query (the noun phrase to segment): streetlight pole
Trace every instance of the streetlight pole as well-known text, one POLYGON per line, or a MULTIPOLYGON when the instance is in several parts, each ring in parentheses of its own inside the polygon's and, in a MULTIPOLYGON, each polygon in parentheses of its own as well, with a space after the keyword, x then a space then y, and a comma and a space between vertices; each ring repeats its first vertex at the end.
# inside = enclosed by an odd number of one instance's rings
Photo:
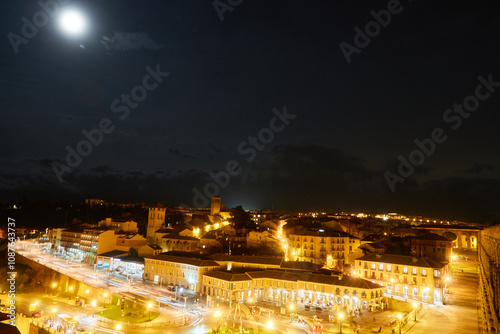
POLYGON ((339 320, 339 333, 342 333, 342 322, 343 314, 341 313, 338 314, 339 320))
POLYGON ((217 329, 217 334, 219 331, 219 317, 221 316, 221 312, 220 311, 216 311, 214 314, 215 319, 216 317, 217 329))
POLYGON ((151 319, 151 311, 152 303, 149 303, 147 308, 149 317, 149 322, 151 319))
POLYGON ((414 320, 416 323, 417 319, 417 303, 413 303, 413 307, 415 312, 414 316, 414 320))
POLYGON ((159 298, 159 309, 161 309, 161 293, 163 278, 160 279, 160 283, 159 298))
POLYGON ((398 314, 399 324, 399 334, 401 334, 402 320, 402 315, 400 314, 398 314))

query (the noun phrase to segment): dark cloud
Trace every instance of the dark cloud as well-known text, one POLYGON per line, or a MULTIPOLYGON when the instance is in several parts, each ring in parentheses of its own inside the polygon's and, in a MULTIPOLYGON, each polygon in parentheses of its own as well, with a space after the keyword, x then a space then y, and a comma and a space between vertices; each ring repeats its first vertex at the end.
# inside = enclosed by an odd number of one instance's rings
POLYGON ((101 42, 108 51, 120 51, 124 52, 126 51, 143 49, 150 50, 157 50, 161 49, 165 47, 163 44, 155 42, 147 33, 139 32, 115 32, 112 37, 102 36, 101 42))
POLYGON ((466 170, 466 174, 467 173, 479 174, 483 172, 483 171, 490 172, 495 170, 495 166, 489 164, 485 164, 479 163, 476 162, 472 167, 466 170))

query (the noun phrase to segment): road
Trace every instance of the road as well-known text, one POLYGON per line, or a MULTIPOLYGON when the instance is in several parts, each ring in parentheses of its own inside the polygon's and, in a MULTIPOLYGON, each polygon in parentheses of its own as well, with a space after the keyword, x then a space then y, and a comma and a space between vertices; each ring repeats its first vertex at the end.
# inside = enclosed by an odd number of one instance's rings
MULTIPOLYGON (((478 264, 472 256, 469 262, 461 259, 454 262, 454 274, 449 285, 450 291, 447 305, 439 306, 426 304, 418 314, 418 318, 416 323, 412 320, 402 329, 402 333, 419 334, 438 333, 442 332, 463 334, 478 333, 477 291, 478 279, 478 264)), ((49 255, 43 255, 39 249, 32 244, 21 242, 20 253, 60 272, 91 285, 105 289, 111 289, 113 293, 129 291, 156 299, 160 293, 164 297, 175 297, 174 293, 167 290, 164 286, 160 289, 159 285, 135 280, 130 283, 123 281, 113 286, 109 286, 103 279, 107 275, 95 271, 93 268, 74 264, 68 264, 60 259, 49 255)), ((217 321, 214 317, 215 310, 207 310, 189 302, 185 305, 198 314, 198 320, 190 325, 176 328, 123 328, 123 333, 179 333, 200 334, 205 333, 217 327, 217 321)), ((99 328, 111 326, 99 323, 81 308, 63 301, 57 298, 51 298, 46 295, 40 297, 40 305, 47 315, 51 313, 52 308, 60 309, 71 315, 77 315, 81 318, 82 327, 100 333, 99 328)), ((291 334, 305 333, 304 324, 289 323, 289 317, 278 317, 272 319, 276 328, 291 334)), ((373 327, 383 326, 382 333, 392 333, 383 314, 376 319, 385 319, 381 322, 360 323, 361 327, 360 333, 369 333, 373 327)), ((177 320, 180 313, 172 314, 164 311, 163 319, 177 320)), ((336 332, 338 326, 325 324, 325 333, 336 332)), ((269 319, 256 316, 256 320, 263 328, 269 319)), ((181 310, 185 308, 182 302, 167 302, 181 310)), ((19 307, 27 309, 29 302, 20 298, 19 307)), ((344 328, 343 333, 352 333, 352 328, 344 328)), ((227 315, 227 309, 221 308, 220 312, 227 315)), ((100 331, 109 334, 109 331, 100 331)))

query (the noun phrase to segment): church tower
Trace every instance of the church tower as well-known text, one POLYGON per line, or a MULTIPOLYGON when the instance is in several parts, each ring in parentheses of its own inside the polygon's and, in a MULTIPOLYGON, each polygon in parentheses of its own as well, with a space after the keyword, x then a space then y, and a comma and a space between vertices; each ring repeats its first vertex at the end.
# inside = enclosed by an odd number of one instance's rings
POLYGON ((215 196, 211 198, 211 216, 212 216, 219 213, 221 208, 221 198, 217 196, 215 196))
POLYGON ((165 216, 166 208, 160 204, 155 205, 149 208, 148 222, 147 229, 147 236, 146 236, 148 244, 152 244, 156 241, 154 239, 155 237, 155 232, 163 227, 165 220, 165 216))

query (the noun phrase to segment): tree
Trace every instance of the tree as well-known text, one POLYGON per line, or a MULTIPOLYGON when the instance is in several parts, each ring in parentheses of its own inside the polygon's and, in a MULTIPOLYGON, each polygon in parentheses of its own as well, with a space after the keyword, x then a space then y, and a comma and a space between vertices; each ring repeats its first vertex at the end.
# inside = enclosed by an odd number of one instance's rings
POLYGON ((129 253, 128 255, 132 257, 138 257, 138 250, 134 248, 130 248, 129 253))
POLYGON ((243 209, 241 205, 234 208, 230 209, 231 215, 232 213, 233 218, 231 218, 231 222, 233 223, 234 228, 238 229, 251 228, 255 225, 251 223, 251 215, 243 209))

